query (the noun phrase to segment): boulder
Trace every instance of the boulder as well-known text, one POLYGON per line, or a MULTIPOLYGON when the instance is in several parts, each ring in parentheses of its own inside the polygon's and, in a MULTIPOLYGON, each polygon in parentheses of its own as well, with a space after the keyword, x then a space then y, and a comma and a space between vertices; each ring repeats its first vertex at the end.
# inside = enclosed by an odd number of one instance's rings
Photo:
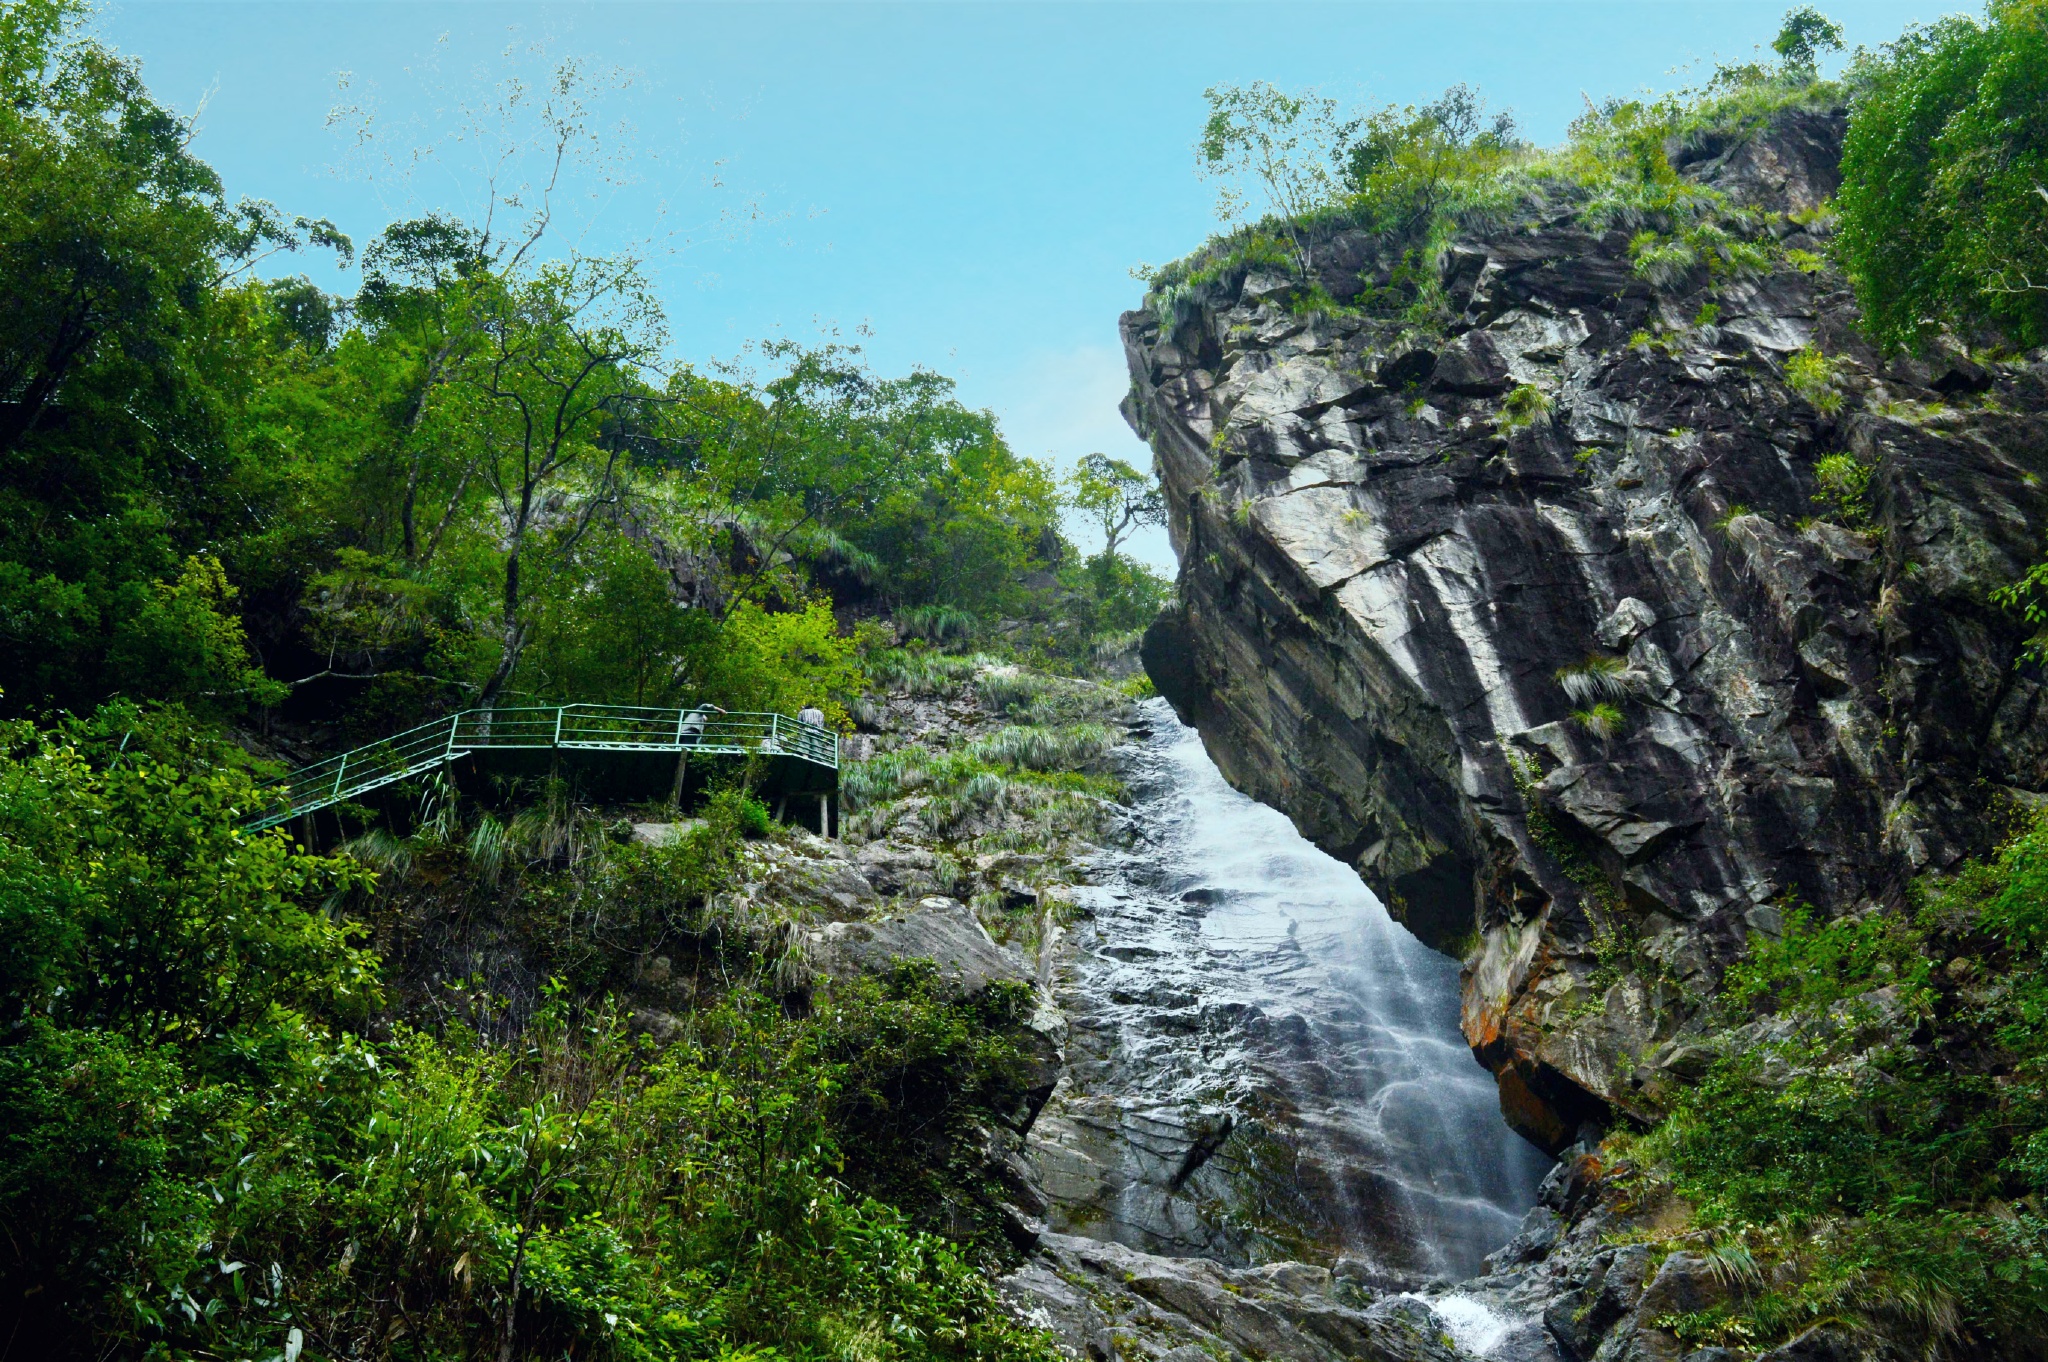
POLYGON ((924 959, 936 963, 943 990, 953 997, 969 997, 1000 981, 1031 984, 1035 973, 1019 954, 994 942, 971 909, 954 898, 935 896, 919 899, 911 908, 866 920, 832 923, 807 933, 806 959, 815 972, 830 977, 885 973, 899 960, 924 959))
POLYGON ((1564 1224, 1549 1206, 1539 1205, 1529 1210, 1513 1239, 1485 1259, 1485 1271, 1496 1272, 1544 1258, 1557 1243, 1564 1224))

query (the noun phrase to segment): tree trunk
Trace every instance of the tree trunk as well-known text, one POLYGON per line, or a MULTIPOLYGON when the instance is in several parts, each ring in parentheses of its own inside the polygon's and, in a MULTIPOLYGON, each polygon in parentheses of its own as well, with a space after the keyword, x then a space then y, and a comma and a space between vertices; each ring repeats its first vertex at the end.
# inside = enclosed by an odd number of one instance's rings
POLYGON ((520 596, 520 553, 516 548, 507 558, 501 629, 502 650, 501 658, 479 696, 478 707, 488 712, 494 709, 498 696, 517 666, 525 641, 525 629, 519 618, 520 596))

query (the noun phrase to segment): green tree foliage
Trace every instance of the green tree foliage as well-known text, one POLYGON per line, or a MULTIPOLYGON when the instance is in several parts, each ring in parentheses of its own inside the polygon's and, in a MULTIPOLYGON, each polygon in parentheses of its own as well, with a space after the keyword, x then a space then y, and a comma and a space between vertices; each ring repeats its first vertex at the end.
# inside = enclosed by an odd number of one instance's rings
MULTIPOLYGON (((253 789, 233 754, 177 717, 120 707, 58 734, 10 724, 0 756, 0 947, 0 1319, 23 1356, 463 1358, 710 1358, 1048 1359, 1049 1343, 1011 1320, 965 1248, 924 1233, 874 1193, 935 1210, 946 1185, 939 1166, 967 1126, 1016 1102, 1018 1052, 1003 1036, 1019 1000, 998 990, 963 1004, 941 995, 928 965, 821 995, 809 1016, 793 1017, 772 990, 768 962, 728 946, 719 971, 732 987, 691 1018, 689 1037, 663 1049, 631 1039, 605 1001, 553 986, 506 1046, 458 1025, 430 1034, 378 1010, 382 964, 324 909, 366 892, 361 868, 238 830, 253 789)), ((623 849, 583 888, 585 917, 683 940, 709 931, 704 905, 734 864, 742 800, 728 795, 698 833, 671 847, 623 849)), ((480 1020, 507 1030, 505 1004, 479 998, 480 1020)))
POLYGON ((1124 462, 1096 452, 1083 457, 1069 479, 1071 505, 1096 522, 1104 537, 1103 554, 1113 555, 1126 536, 1141 529, 1163 525, 1167 519, 1163 492, 1151 476, 1124 462))
POLYGON ((1413 236, 1433 222, 1458 184, 1468 183, 1508 163, 1520 148, 1512 115, 1504 112, 1488 117, 1483 97, 1461 83, 1437 100, 1421 106, 1388 107, 1366 115, 1347 126, 1341 156, 1344 182, 1355 197, 1370 205, 1381 227, 1398 235, 1413 236))
POLYGON ((2048 342, 2048 7, 2035 0, 1992 0, 1984 23, 1961 15, 1915 30, 1856 64, 1858 92, 1844 154, 1837 253, 1854 284, 1873 340, 1890 347, 1920 346, 1945 327, 1970 338, 1995 330, 2022 348, 2048 342))
POLYGON ((1246 86, 1218 86, 1204 91, 1210 112, 1197 146, 1198 172, 1224 181, 1216 206, 1217 217, 1228 223, 1243 218, 1255 192, 1260 193, 1287 237, 1294 266, 1305 273, 1311 268, 1310 248, 1304 228, 1311 214, 1331 197, 1335 186, 1334 162, 1344 137, 1336 102, 1311 90, 1290 94, 1262 80, 1246 86))
POLYGON ((1021 607, 1018 581, 1056 541, 1060 498, 1048 468, 1009 450, 989 413, 970 410, 954 399, 952 381, 924 371, 886 380, 866 370, 853 350, 776 344, 765 352, 787 370, 762 384, 685 373, 671 389, 678 402, 671 459, 702 474, 707 492, 739 513, 753 563, 738 585, 749 596, 773 592, 778 571, 806 559, 906 607, 944 602, 985 618, 1021 607))
POLYGON ((1073 627, 1067 642, 1068 652, 1145 627, 1166 602, 1171 591, 1167 583, 1145 565, 1118 551, 1131 533, 1166 523, 1165 495, 1154 479, 1126 462, 1097 453, 1084 456, 1068 479, 1070 505, 1096 523, 1104 538, 1104 548, 1084 561, 1063 566, 1059 578, 1065 597, 1060 625, 1073 627))
POLYGON ((64 30, 77 8, 54 0, 26 0, 0 11, 0 304, 0 678, 11 700, 88 701, 119 687, 160 694, 221 694, 244 687, 235 648, 223 647, 224 627, 195 616, 226 602, 180 584, 192 555, 259 528, 275 470, 247 458, 227 417, 248 390, 247 354, 275 311, 265 289, 234 282, 259 255, 313 239, 346 247, 326 223, 287 224, 266 204, 229 205, 214 172, 189 154, 185 124, 150 100, 132 65, 64 30), (185 647, 178 625, 199 626, 185 647))
POLYGON ((1781 31, 1773 41, 1772 48, 1784 62, 1788 72, 1806 75, 1809 79, 1817 78, 1821 53, 1839 51, 1842 47, 1842 28, 1812 7, 1802 7, 1787 13, 1781 31))
MULTIPOLYGON (((247 273, 266 254, 314 243, 349 249, 326 223, 287 222, 265 204, 230 205, 179 118, 152 102, 129 64, 69 29, 75 7, 44 0, 7 7, 0 28, 5 193, 0 201, 0 472, 0 700, 13 712, 85 711, 112 694, 175 700, 225 716, 282 703, 293 718, 340 719, 359 738, 415 722, 424 712, 518 697, 725 703, 787 690, 738 665, 751 643, 727 616, 738 602, 801 616, 820 589, 861 608, 950 610, 981 624, 1059 609, 1061 488, 1048 468, 1009 449, 990 414, 965 408, 938 374, 879 377, 846 347, 764 346, 765 374, 690 371, 667 360, 663 318, 634 262, 557 250, 548 236, 555 180, 496 191, 480 224, 436 214, 392 224, 368 245, 356 298, 331 299, 300 278, 254 282, 247 273)), ((549 82, 541 142, 557 164, 586 134, 572 65, 549 82)))

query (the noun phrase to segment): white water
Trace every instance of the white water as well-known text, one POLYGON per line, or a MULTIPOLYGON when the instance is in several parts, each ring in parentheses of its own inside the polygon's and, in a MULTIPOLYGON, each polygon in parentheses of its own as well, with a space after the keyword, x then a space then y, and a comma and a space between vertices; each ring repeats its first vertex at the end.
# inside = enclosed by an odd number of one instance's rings
POLYGON ((1124 773, 1136 799, 1133 846, 1100 862, 1059 993, 1072 1022, 1072 1080, 1056 1098, 1034 1143, 1056 1200, 1094 1201, 1093 1208, 1055 1207, 1055 1226, 1161 1251, 1263 1259, 1311 1249, 1358 1254, 1392 1273, 1465 1277, 1516 1229, 1548 1161, 1503 1123, 1493 1079, 1473 1058, 1458 1028, 1458 964, 1424 947, 1390 918, 1353 870, 1306 843, 1285 816, 1234 791, 1162 700, 1146 704, 1150 732, 1131 752, 1124 773), (1232 1137, 1191 1177, 1184 1155, 1195 1134, 1229 1120, 1232 1137))

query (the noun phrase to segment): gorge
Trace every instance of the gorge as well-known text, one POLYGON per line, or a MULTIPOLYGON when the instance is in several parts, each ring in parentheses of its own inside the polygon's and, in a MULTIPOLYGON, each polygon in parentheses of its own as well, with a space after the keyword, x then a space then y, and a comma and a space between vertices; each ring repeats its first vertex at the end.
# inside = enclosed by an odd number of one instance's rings
MULTIPOLYGON (((499 86, 510 122, 471 204, 375 218, 361 253, 338 225, 237 196, 81 4, 0 4, 0 780, 0 1357, 312 1362, 2045 1362, 2048 1341, 2048 278, 2048 0, 1999 0, 1854 53, 1826 15, 1795 8, 1769 48, 1668 95, 1587 97, 1557 144, 1539 147, 1463 83, 1424 103, 1350 111, 1314 89, 1213 85, 1195 156, 1230 227, 1163 268, 1121 322, 1128 420, 1154 461, 1025 452, 1038 438, 921 364, 878 369, 835 330, 714 361, 639 246, 600 256, 522 162, 609 176, 581 57, 499 86), (359 282, 271 275, 279 252, 319 248, 359 282), (1177 581, 1133 550, 1164 527, 1177 581)), ((972 194, 918 143, 901 237, 922 246, 972 194)), ((1036 234, 1072 269, 1115 211, 1106 198, 1036 234)), ((854 131, 875 73, 837 51, 833 110, 854 131)), ((1020 335, 998 291, 957 289, 935 313, 950 345, 961 298, 1020 335)), ((1017 162, 976 143, 1011 199, 1037 201, 1017 162)), ((1581 58, 1626 44, 1567 31, 1581 58)))

